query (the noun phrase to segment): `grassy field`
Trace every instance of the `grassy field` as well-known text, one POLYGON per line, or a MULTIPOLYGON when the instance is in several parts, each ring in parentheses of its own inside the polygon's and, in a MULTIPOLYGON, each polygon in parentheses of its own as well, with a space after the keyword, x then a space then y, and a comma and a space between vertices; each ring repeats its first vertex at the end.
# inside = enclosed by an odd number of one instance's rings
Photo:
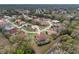
POLYGON ((31 40, 30 43, 32 47, 35 51, 37 54, 41 54, 44 53, 42 54, 46 53, 47 50, 53 45, 54 41, 53 39, 49 39, 52 41, 50 43, 42 46, 38 46, 35 41, 35 37, 33 37, 37 34, 33 35, 35 34, 31 34, 30 37, 31 40))

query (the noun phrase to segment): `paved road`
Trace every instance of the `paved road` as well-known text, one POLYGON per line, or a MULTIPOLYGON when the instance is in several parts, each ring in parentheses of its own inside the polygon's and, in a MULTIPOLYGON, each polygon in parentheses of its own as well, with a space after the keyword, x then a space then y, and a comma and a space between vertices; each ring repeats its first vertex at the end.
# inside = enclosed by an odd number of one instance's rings
POLYGON ((49 23, 49 26, 44 29, 40 30, 39 27, 40 26, 35 26, 33 27, 37 28, 38 31, 36 32, 27 31, 22 28, 24 26, 19 26, 15 25, 12 21, 11 23, 8 19, 5 19, 6 21, 7 22, 18 28, 27 33, 38 33, 46 31, 50 28, 51 28, 52 24, 50 21, 46 21, 49 23))
MULTIPOLYGON (((42 30, 39 29, 39 26, 33 26, 34 28, 38 28, 36 29, 39 30, 36 32, 32 32, 24 30, 23 28, 16 25, 12 22, 10 22, 7 18, 6 20, 7 22, 20 29, 24 32, 27 33, 39 33, 37 32, 40 31, 38 32, 43 32, 48 30, 50 27, 51 29, 52 23, 49 21, 48 20, 49 26, 42 30)), ((55 44, 53 46, 59 42, 61 40, 58 39, 57 38, 53 44, 55 44)), ((49 50, 44 53, 51 53, 52 49, 52 47, 51 47, 48 49, 49 50)))
POLYGON ((39 32, 41 32, 46 31, 51 28, 52 24, 50 21, 46 21, 49 23, 49 26, 39 32))

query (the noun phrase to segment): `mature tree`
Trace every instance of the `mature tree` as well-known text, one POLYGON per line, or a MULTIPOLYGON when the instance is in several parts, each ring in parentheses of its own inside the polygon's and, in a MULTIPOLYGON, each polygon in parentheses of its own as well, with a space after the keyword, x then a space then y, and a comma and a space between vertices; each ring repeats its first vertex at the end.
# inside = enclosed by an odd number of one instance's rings
POLYGON ((78 50, 75 48, 75 41, 71 36, 67 35, 63 35, 60 37, 61 41, 59 41, 63 44, 60 46, 61 48, 69 53, 74 53, 78 50))
POLYGON ((30 44, 28 43, 30 43, 28 39, 27 38, 27 34, 25 37, 24 34, 20 34, 22 33, 15 35, 10 37, 9 40, 12 44, 18 43, 18 45, 16 49, 16 52, 14 53, 20 54, 24 54, 29 53, 27 54, 34 53, 32 49, 30 44), (27 51, 27 49, 28 49, 28 50, 27 51))

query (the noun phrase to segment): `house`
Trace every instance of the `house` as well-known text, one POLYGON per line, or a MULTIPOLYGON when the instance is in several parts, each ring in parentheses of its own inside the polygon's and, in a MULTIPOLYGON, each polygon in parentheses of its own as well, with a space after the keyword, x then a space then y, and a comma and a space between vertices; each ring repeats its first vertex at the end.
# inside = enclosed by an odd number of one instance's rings
POLYGON ((43 26, 48 26, 49 25, 47 21, 40 21, 40 25, 43 26))
POLYGON ((17 31, 17 28, 13 27, 11 24, 7 24, 3 29, 3 34, 6 36, 11 35, 15 35, 17 31))
POLYGON ((32 20, 34 21, 32 22, 36 23, 40 23, 40 19, 38 18, 32 20))
POLYGON ((16 17, 16 15, 8 16, 5 15, 4 18, 12 21, 15 21, 16 17))
POLYGON ((25 24, 25 22, 20 19, 17 19, 15 22, 16 24, 21 26, 25 24))
POLYGON ((34 18, 32 18, 27 15, 23 14, 23 16, 28 22, 28 20, 32 20, 34 18))
POLYGON ((0 28, 3 28, 6 24, 6 22, 2 19, 0 19, 0 28))
POLYGON ((34 31, 38 31, 39 29, 40 28, 36 25, 32 25, 31 27, 33 30, 34 31))
POLYGON ((18 24, 21 26, 25 24, 25 23, 26 22, 22 21, 18 24))
POLYGON ((19 19, 16 19, 15 22, 17 24, 21 24, 19 23, 23 20, 19 19))
POLYGON ((33 19, 37 19, 39 17, 35 16, 32 16, 33 19))
POLYGON ((47 39, 47 35, 46 34, 41 32, 41 33, 36 35, 36 39, 41 42, 41 41, 45 41, 47 39))
POLYGON ((41 33, 36 35, 35 38, 36 38, 36 42, 39 46, 44 45, 50 42, 46 34, 46 33, 41 32, 41 33))
POLYGON ((61 21, 56 20, 52 20, 52 23, 59 23, 61 21))
POLYGON ((49 35, 57 35, 57 34, 56 30, 55 32, 52 28, 48 30, 47 33, 49 35))
POLYGON ((52 24, 53 22, 55 24, 61 22, 57 20, 52 20, 52 24))
POLYGON ((6 16, 5 14, 4 18, 7 19, 13 19, 9 16, 6 16))
POLYGON ((53 20, 51 21, 52 23, 52 27, 55 31, 61 24, 58 20, 53 20))

